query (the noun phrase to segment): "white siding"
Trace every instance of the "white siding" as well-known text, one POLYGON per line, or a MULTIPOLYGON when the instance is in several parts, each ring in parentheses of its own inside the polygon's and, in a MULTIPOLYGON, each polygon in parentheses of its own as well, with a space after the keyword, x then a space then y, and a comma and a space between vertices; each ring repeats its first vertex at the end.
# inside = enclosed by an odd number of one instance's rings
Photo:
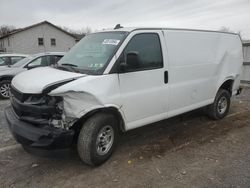
POLYGON ((243 46, 244 62, 250 62, 250 46, 243 46))
POLYGON ((244 65, 243 67, 242 80, 245 81, 246 81, 250 83, 250 65, 244 65))
POLYGON ((23 31, 12 35, 10 37, 2 39, 1 41, 4 41, 4 46, 2 47, 6 49, 6 52, 15 53, 19 53, 32 54, 42 52, 50 52, 54 51, 59 52, 65 52, 72 48, 76 42, 75 43, 75 39, 71 36, 48 24, 44 23, 44 24, 39 25, 23 31), (38 42, 38 38, 44 38, 44 45, 39 47, 38 42), (51 38, 55 38, 56 40, 56 46, 51 46, 51 38), (8 42, 9 39, 9 44, 8 42))
POLYGON ((249 82, 250 84, 250 46, 243 45, 243 46, 244 62, 242 75, 241 80, 243 80, 245 82, 249 82))

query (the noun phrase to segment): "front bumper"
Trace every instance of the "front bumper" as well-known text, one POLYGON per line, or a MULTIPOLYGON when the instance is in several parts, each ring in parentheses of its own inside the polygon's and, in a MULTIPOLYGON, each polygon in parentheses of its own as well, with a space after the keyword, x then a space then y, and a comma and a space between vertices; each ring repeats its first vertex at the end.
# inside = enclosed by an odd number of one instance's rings
POLYGON ((49 149, 61 149, 69 147, 72 144, 74 135, 74 130, 66 130, 47 125, 35 125, 19 120, 18 116, 15 113, 12 107, 10 106, 5 109, 5 114, 9 127, 10 130, 17 142, 18 142, 25 146, 38 148, 49 149))

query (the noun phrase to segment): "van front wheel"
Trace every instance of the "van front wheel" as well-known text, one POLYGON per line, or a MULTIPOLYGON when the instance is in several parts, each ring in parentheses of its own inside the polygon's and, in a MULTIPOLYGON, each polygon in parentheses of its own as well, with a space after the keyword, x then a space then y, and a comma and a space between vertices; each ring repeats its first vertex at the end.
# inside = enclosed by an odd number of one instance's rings
POLYGON ((96 114, 91 117, 84 123, 79 135, 78 140, 77 147, 78 153, 83 162, 92 166, 96 166, 101 164, 103 163, 110 157, 114 150, 116 142, 118 129, 117 127, 118 123, 117 119, 111 114, 103 113, 100 113, 96 114))
POLYGON ((222 89, 220 89, 217 94, 215 98, 214 103, 208 106, 208 115, 211 119, 218 120, 224 118, 228 113, 230 106, 230 95, 229 91, 222 89))

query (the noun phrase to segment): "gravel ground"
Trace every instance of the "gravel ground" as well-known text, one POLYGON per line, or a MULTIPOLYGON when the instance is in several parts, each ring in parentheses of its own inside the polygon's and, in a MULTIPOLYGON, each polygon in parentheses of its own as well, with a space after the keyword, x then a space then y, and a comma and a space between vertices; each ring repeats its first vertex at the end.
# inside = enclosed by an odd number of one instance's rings
POLYGON ((9 100, 0 100, 0 148, 2 148, 6 146, 10 146, 16 143, 15 142, 13 139, 12 136, 9 131, 7 126, 4 114, 4 108, 10 104, 9 100))
POLYGON ((250 98, 250 88, 245 88, 239 97, 234 98, 230 113, 226 118, 220 121, 211 121, 199 110, 134 130, 128 132, 120 136, 118 147, 111 159, 101 166, 96 168, 92 168, 83 164, 78 157, 74 149, 69 151, 43 152, 37 151, 36 155, 32 155, 27 153, 14 141, 9 133, 3 114, 3 109, 10 103, 7 101, 0 101, 0 174, 0 187, 137 187, 230 187, 249 187, 250 183, 250 98))

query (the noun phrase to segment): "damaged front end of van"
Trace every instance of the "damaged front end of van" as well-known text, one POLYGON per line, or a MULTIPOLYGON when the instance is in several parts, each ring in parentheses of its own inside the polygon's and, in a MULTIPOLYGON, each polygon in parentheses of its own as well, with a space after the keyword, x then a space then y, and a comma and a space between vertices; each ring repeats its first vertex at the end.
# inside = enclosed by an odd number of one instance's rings
POLYGON ((85 89, 74 89, 72 86, 77 79, 86 77, 86 75, 73 73, 62 71, 60 72, 64 72, 64 76, 62 75, 57 78, 44 79, 44 78, 37 78, 37 87, 28 87, 33 81, 27 81, 29 74, 44 75, 49 72, 53 75, 58 75, 60 70, 49 68, 40 68, 42 69, 33 70, 28 73, 22 74, 13 80, 11 87, 11 94, 10 96, 11 106, 7 107, 5 111, 5 115, 11 131, 16 140, 23 145, 27 147, 31 147, 47 149, 60 149, 69 147, 72 143, 75 135, 75 131, 72 127, 81 117, 93 108, 103 107, 103 105, 94 95, 83 91, 85 89), (21 91, 19 91, 20 85, 23 81, 23 77, 26 77, 26 84, 22 84, 21 91), (47 79, 47 83, 43 81, 47 79))
POLYGON ((12 87, 11 104, 13 105, 5 109, 5 115, 11 131, 16 140, 20 143, 25 146, 44 148, 44 149, 63 148, 68 147, 72 142, 74 134, 74 130, 64 128, 64 124, 66 123, 66 118, 63 117, 63 113, 59 106, 62 104, 62 97, 52 97, 45 95, 37 95, 21 94, 13 88, 12 87), (20 98, 16 97, 20 95, 20 98))
POLYGON ((12 79, 10 96, 11 104, 5 111, 5 115, 11 131, 17 141, 23 145, 32 147, 50 149, 65 148, 69 147, 77 136, 78 131, 73 127, 82 119, 86 117, 85 115, 99 109, 106 108, 119 110, 121 108, 118 104, 119 96, 119 83, 117 75, 103 74, 106 68, 114 57, 114 55, 126 37, 128 33, 124 31, 118 32, 102 32, 89 35, 85 37, 70 50, 57 64, 54 68, 49 67, 37 68, 27 71, 18 75, 12 79))
POLYGON ((94 76, 84 74, 69 72, 47 67, 36 69, 22 73, 15 77, 12 82, 10 96, 11 106, 7 107, 5 111, 5 115, 11 131, 16 140, 23 145, 27 147, 31 147, 47 149, 58 149, 67 148, 72 145, 74 138, 76 138, 78 133, 75 125, 78 125, 81 119, 86 117, 85 115, 95 110, 100 109, 114 108, 118 109, 121 107, 112 105, 111 100, 119 99, 118 80, 115 75, 110 77, 106 75, 94 76), (29 78, 35 75, 37 75, 35 86, 29 78), (46 79, 41 75, 49 75, 46 79))

